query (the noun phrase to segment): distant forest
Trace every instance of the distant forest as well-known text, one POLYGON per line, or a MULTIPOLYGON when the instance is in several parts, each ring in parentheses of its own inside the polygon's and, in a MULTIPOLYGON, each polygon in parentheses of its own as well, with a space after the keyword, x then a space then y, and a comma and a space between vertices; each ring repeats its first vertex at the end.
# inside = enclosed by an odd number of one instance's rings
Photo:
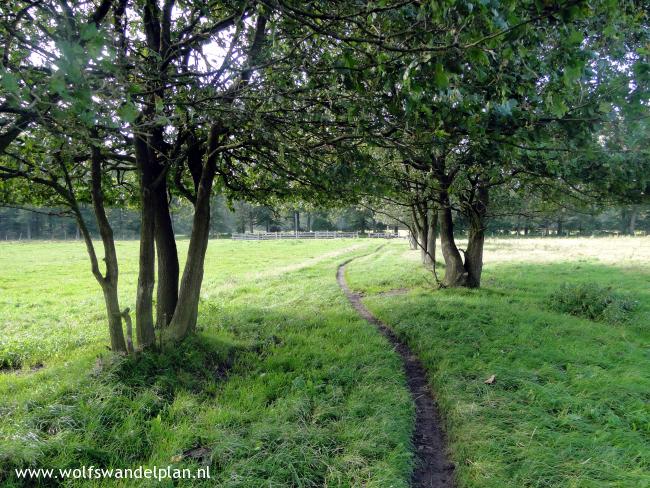
MULTIPOLYGON (((274 208, 254 205, 243 201, 228 203, 222 195, 214 196, 211 212, 211 233, 213 237, 228 237, 231 233, 296 231, 296 227, 301 231, 333 230, 366 232, 402 229, 407 228, 396 220, 367 209, 352 207, 341 209, 274 208)), ((566 209, 526 214, 493 216, 488 223, 488 235, 556 236, 625 235, 650 235, 650 206, 628 205, 616 208, 573 211, 566 209)), ((6 207, 0 207, 0 240, 58 239, 76 239, 80 237, 75 219, 59 209, 43 207, 30 209, 6 207)), ((110 208, 109 217, 117 239, 138 239, 140 230, 140 214, 137 208, 110 208)), ((192 221, 192 210, 190 206, 172 202, 173 225, 178 236, 190 235, 192 221)), ((90 209, 83 209, 94 235, 98 235, 90 209)), ((461 235, 466 232, 466 226, 460 214, 455 231, 461 235)))

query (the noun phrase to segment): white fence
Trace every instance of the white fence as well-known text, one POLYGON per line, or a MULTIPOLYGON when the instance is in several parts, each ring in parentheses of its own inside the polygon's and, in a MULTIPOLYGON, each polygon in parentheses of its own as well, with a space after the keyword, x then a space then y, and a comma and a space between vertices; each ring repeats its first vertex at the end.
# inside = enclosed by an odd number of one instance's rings
MULTIPOLYGON (((347 238, 354 238, 365 237, 357 232, 320 231, 313 232, 286 232, 264 233, 232 233, 232 240, 265 240, 288 239, 324 239, 347 238)), ((383 233, 369 233, 366 237, 375 238, 393 238, 398 237, 397 234, 383 233)))

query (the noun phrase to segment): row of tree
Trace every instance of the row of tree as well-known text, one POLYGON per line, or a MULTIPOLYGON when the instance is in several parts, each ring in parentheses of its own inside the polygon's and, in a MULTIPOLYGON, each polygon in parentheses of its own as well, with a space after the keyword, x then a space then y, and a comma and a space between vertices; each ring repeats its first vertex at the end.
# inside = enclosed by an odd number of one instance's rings
MULTIPOLYGON (((362 208, 349 207, 341 209, 285 210, 238 201, 229 207, 222 196, 216 196, 211 206, 210 233, 212 237, 227 237, 232 233, 275 232, 287 232, 298 231, 350 231, 354 232, 407 230, 405 226, 393 219, 362 208)), ((630 205, 606 210, 595 208, 581 213, 564 209, 550 213, 539 210, 534 215, 509 215, 493 216, 487 221, 486 232, 492 236, 582 236, 605 235, 650 235, 650 210, 648 206, 630 205)), ((0 240, 52 240, 81 239, 81 234, 75 218, 64 214, 61 210, 48 208, 0 208, 0 240)), ((134 209, 110 208, 106 213, 117 239, 136 239, 140 232, 139 213, 134 209)), ((191 207, 172 204, 172 222, 176 235, 190 235, 192 223, 191 207)), ((92 219, 92 210, 84 207, 80 210, 88 222, 89 231, 94 238, 99 238, 99 232, 92 219)), ((467 225, 461 216, 457 216, 456 235, 467 233, 467 225)))
POLYGON ((133 339, 124 336, 122 320, 131 321, 118 302, 119 268, 109 207, 139 208, 139 275, 136 299, 136 337, 139 348, 154 345, 157 326, 168 341, 180 340, 195 328, 215 190, 230 199, 268 206, 342 207, 356 205, 410 228, 429 265, 435 262, 435 240, 439 238, 446 267, 441 286, 480 286, 483 246, 490 219, 502 215, 533 215, 542 207, 580 208, 606 200, 638 205, 647 201, 650 166, 648 155, 649 18, 644 1, 524 0, 447 1, 389 0, 342 2, 275 0, 220 1, 164 0, 101 0, 86 2, 13 0, 0 5, 1 66, 0 123, 0 194, 5 203, 60 208, 74 216, 90 257, 92 272, 104 292, 113 351, 127 351, 133 339), (180 199, 191 206, 192 218, 187 259, 181 275, 171 203, 180 199), (92 208, 92 219, 101 238, 104 258, 99 260, 86 208, 92 208), (454 226, 467 225, 468 245, 460 250, 454 238, 454 226))
MULTIPOLYGON (((211 237, 225 237, 234 233, 308 231, 354 231, 363 232, 376 230, 385 231, 388 226, 386 217, 377 219, 369 210, 350 207, 335 209, 297 209, 275 208, 238 201, 228 204, 223 196, 214 196, 211 204, 210 231, 211 237)), ((81 232, 75 217, 60 209, 42 207, 32 208, 0 207, 0 239, 10 240, 53 239, 81 239, 81 232)), ((107 217, 117 239, 136 239, 140 233, 140 216, 137 209, 114 207, 107 209, 107 217)), ((177 236, 188 236, 192 231, 192 206, 172 201, 171 208, 172 225, 177 236)), ((93 210, 83 205, 79 210, 88 223, 88 230, 91 236, 96 239, 100 237, 99 229, 93 219, 93 210)))

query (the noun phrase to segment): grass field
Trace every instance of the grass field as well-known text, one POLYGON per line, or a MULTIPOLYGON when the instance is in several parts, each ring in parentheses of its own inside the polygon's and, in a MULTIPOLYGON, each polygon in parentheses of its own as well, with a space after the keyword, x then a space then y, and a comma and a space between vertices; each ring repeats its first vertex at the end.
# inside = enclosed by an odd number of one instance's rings
MULTIPOLYGON (((140 359, 102 365, 96 358, 107 342, 98 292, 86 268, 80 243, 2 245, 2 306, 4 351, 21 343, 22 370, 0 374, 0 466, 2 487, 20 483, 7 476, 20 466, 61 468, 85 465, 124 467, 211 464, 210 486, 406 486, 411 460, 409 443, 413 412, 398 358, 371 326, 355 316, 334 280, 334 269, 344 256, 367 251, 369 244, 350 240, 306 242, 212 242, 208 259, 198 338, 164 355, 147 354, 140 359), (177 458, 193 448, 211 449, 208 459, 177 458), (45 367, 32 372, 27 365, 42 361, 45 367), (50 265, 45 258, 58 256, 50 265)), ((129 304, 137 243, 120 243, 123 260, 123 289, 125 304, 129 304)), ((187 486, 197 486, 197 480, 185 482, 187 486)))
MULTIPOLYGON (((252 242, 212 241, 209 246, 197 337, 175 349, 114 362, 106 359, 107 334, 99 288, 92 279, 81 243, 0 243, 0 361, 6 366, 0 376, 0 486, 22 486, 10 475, 15 467, 63 468, 84 465, 123 467, 210 464, 212 479, 205 486, 407 487, 413 459, 409 447, 414 412, 397 355, 374 328, 356 316, 334 281, 337 264, 358 255, 347 267, 348 284, 365 295, 364 302, 411 346, 426 365, 444 417, 459 487, 647 487, 650 480, 650 240, 638 239, 532 239, 488 241, 483 290, 433 290, 432 278, 403 241, 381 243, 359 240, 252 242), (617 298, 633 305, 620 321, 594 320, 559 312, 551 299, 567 282, 611 287, 617 298), (497 376, 493 385, 483 383, 491 374, 497 376)), ((136 276, 137 242, 120 242, 122 307, 133 305, 136 276)), ((198 486, 195 479, 179 486, 198 486)))
POLYGON ((399 245, 386 246, 378 254, 353 261, 348 267, 347 279, 352 287, 365 293, 365 304, 394 329, 424 361, 444 415, 460 487, 650 487, 650 238, 622 239, 544 239, 488 241, 483 290, 443 290, 431 292, 431 275, 420 267, 417 254, 399 245), (612 288, 617 294, 637 304, 622 324, 594 321, 557 312, 548 300, 565 283, 585 283, 612 288), (407 294, 392 295, 381 292, 407 287, 407 294), (492 375, 497 376, 494 385, 483 382, 492 375))
MULTIPOLYGON (((91 275, 88 258, 81 242, 0 243, 0 314, 4 333, 0 339, 0 364, 29 367, 66 354, 68 350, 87 346, 98 352, 108 340, 103 299, 99 286, 91 275)), ((221 240, 212 242, 208 249, 202 298, 207 298, 223 289, 277 275, 354 248, 360 245, 352 240, 320 240, 307 243, 291 241, 262 243, 221 240)), ((137 275, 138 243, 134 241, 124 241, 116 243, 120 264, 120 298, 122 308, 129 307, 134 310, 137 275)), ((184 256, 188 241, 179 241, 179 253, 184 256)))

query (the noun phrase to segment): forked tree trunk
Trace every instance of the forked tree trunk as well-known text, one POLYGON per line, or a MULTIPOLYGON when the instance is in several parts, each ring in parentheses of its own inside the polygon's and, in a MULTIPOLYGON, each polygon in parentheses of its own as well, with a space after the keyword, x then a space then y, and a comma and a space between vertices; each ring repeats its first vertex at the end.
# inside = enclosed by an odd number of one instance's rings
POLYGON ((122 322, 119 304, 118 291, 118 286, 117 264, 116 255, 110 252, 110 246, 102 235, 104 242, 105 258, 107 270, 106 276, 102 276, 89 231, 80 213, 75 212, 81 233, 84 239, 91 262, 91 266, 93 274, 100 285, 103 292, 108 321, 110 342, 112 351, 118 353, 126 353, 127 349, 122 326, 122 322))
POLYGON ((171 322, 168 329, 168 336, 174 340, 180 340, 195 329, 197 320, 199 299, 204 270, 204 262, 209 238, 210 218, 210 199, 217 158, 217 151, 222 130, 216 125, 211 128, 207 149, 208 155, 202 173, 196 196, 196 202, 191 235, 187 258, 183 274, 177 305, 171 322))
POLYGON ((101 237, 105 255, 104 260, 106 264, 106 273, 102 276, 92 238, 78 205, 71 192, 70 203, 77 219, 78 228, 83 236, 91 263, 91 269, 93 274, 103 291, 109 327, 109 333, 112 351, 118 353, 126 353, 127 349, 122 326, 118 295, 118 282, 119 274, 118 263, 114 240, 113 232, 105 212, 102 187, 102 156, 99 147, 91 146, 91 192, 94 214, 101 237))
MULTIPOLYGON (((197 320, 199 299, 204 270, 204 263, 209 238, 210 224, 210 201, 215 174, 217 160, 220 156, 220 150, 223 138, 227 132, 220 123, 216 122, 210 128, 207 143, 205 161, 201 168, 201 174, 196 193, 194 216, 187 257, 180 288, 176 307, 166 335, 173 340, 180 340, 195 329, 197 320)), ((248 58, 249 66, 256 65, 258 56, 265 38, 266 16, 260 14, 257 19, 255 33, 248 58)), ((243 70, 238 81, 231 88, 231 92, 226 98, 226 102, 232 103, 238 91, 246 85, 252 73, 252 69, 248 68, 243 70)), ((299 228, 299 221, 296 221, 296 232, 299 228)))
POLYGON ((483 264, 483 254, 487 213, 489 202, 489 194, 488 189, 483 183, 479 182, 476 188, 475 197, 469 206, 467 216, 469 220, 470 224, 467 249, 465 255, 465 268, 467 272, 467 281, 466 286, 474 288, 480 287, 483 264))
MULTIPOLYGON (((160 163, 158 154, 165 154, 164 129, 160 124, 154 123, 157 102, 166 100, 165 88, 168 72, 161 66, 161 60, 167 56, 170 40, 169 26, 173 2, 166 2, 162 11, 156 2, 148 0, 144 2, 143 21, 143 31, 147 46, 157 56, 148 56, 145 68, 158 75, 158 80, 149 79, 147 83, 147 97, 141 117, 143 122, 139 133, 134 133, 134 141, 136 161, 140 178, 141 204, 141 224, 138 286, 136 300, 136 334, 139 347, 144 348, 155 344, 155 339, 152 298, 155 281, 156 248, 158 254, 157 322, 160 327, 167 324, 175 307, 178 290, 178 259, 172 223, 167 198, 166 171, 160 163)), ((120 15, 125 13, 122 7, 120 15)))
POLYGON ((449 198, 447 193, 443 191, 441 194, 441 207, 438 212, 438 216, 440 232, 441 250, 445 264, 445 275, 443 279, 443 286, 448 287, 456 287, 465 286, 467 282, 467 273, 464 267, 464 263, 454 239, 452 213, 449 198))

